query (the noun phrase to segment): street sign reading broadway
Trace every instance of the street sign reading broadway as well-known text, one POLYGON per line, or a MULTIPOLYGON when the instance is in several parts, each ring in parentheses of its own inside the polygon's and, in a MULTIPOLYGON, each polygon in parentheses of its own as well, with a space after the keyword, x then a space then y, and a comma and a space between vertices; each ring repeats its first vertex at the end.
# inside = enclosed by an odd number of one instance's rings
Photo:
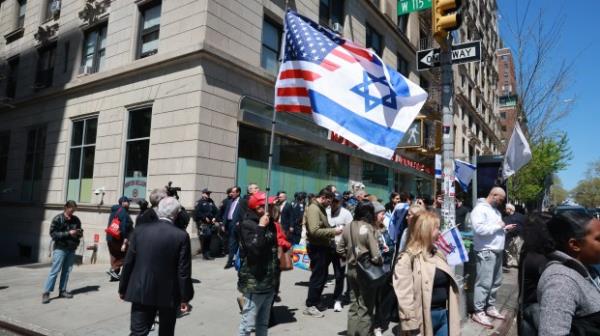
MULTIPOLYGON (((452 64, 466 63, 481 60, 481 41, 476 41, 452 46, 452 64)), ((440 51, 439 47, 434 49, 421 50, 417 52, 417 70, 420 71, 431 69, 431 68, 440 66, 440 51)))

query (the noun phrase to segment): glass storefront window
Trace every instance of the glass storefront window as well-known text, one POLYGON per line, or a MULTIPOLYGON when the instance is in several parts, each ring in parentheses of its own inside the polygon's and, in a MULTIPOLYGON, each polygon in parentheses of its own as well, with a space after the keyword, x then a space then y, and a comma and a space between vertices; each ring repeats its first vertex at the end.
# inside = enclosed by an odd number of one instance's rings
POLYGON ((363 161, 362 179, 362 183, 364 183, 368 192, 371 194, 375 194, 379 198, 385 201, 389 195, 389 183, 390 181, 389 170, 387 167, 374 163, 367 161, 363 161))
POLYGON ((30 201, 34 200, 34 195, 41 185, 42 175, 43 175, 44 157, 46 138, 46 125, 29 129, 26 150, 26 157, 23 171, 24 171, 23 179, 22 198, 25 201, 30 201))
POLYGON ((129 124, 127 136, 125 168, 125 174, 123 194, 135 201, 145 198, 147 184, 150 137, 151 122, 152 112, 151 108, 136 109, 129 112, 129 124))
POLYGON ((90 203, 92 195, 92 184, 94 167, 96 135, 97 131, 97 117, 72 122, 73 126, 71 141, 69 169, 67 191, 67 200, 74 200, 81 203, 90 203))
MULTIPOLYGON (((347 185, 349 173, 349 156, 332 152, 320 147, 277 135, 274 143, 273 164, 271 182, 271 190, 284 190, 291 194, 298 191, 317 192, 329 183, 341 186, 347 185)), ((268 160, 268 153, 270 136, 269 132, 242 125, 239 132, 238 169, 238 184, 242 186, 252 183, 257 183, 263 190, 266 186, 266 180, 268 160)))

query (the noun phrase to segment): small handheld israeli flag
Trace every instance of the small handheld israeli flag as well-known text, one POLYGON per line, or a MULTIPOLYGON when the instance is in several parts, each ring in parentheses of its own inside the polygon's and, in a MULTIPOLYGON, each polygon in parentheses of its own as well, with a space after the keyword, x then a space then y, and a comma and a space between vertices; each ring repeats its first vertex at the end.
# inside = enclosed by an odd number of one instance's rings
POLYGON ((458 265, 469 261, 468 253, 465 247, 463 242, 462 237, 457 227, 456 226, 449 229, 442 234, 441 234, 436 242, 436 246, 445 253, 447 259, 448 265, 453 266, 458 265))

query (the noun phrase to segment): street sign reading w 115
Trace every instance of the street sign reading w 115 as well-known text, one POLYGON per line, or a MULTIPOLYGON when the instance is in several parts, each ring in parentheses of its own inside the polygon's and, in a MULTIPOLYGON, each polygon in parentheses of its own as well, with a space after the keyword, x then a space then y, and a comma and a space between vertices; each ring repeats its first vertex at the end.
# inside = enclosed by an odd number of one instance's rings
MULTIPOLYGON (((466 63, 481 60, 481 41, 474 41, 452 46, 452 64, 466 63)), ((440 66, 440 51, 439 47, 434 49, 430 49, 417 51, 417 70, 421 71, 440 66)))
POLYGON ((398 16, 404 15, 413 12, 422 10, 427 9, 432 7, 432 0, 398 0, 397 12, 398 16))

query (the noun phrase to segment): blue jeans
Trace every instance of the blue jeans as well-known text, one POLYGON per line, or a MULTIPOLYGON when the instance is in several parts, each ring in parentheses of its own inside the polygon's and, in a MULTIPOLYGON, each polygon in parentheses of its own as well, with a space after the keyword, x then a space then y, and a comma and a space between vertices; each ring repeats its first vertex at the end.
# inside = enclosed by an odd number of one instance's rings
POLYGON ((271 307, 275 294, 274 290, 268 293, 252 294, 244 294, 245 303, 244 304, 239 331, 239 336, 249 336, 254 328, 256 336, 266 336, 268 333, 268 325, 271 307))
POLYGON ((474 309, 475 313, 484 311, 487 309, 495 306, 497 292, 502 283, 502 264, 503 250, 485 250, 476 252, 477 259, 476 270, 476 277, 474 291, 474 309))
POLYGON ((68 279, 74 263, 75 253, 76 252, 68 250, 60 249, 54 249, 52 256, 52 264, 49 276, 45 285, 44 292, 48 293, 53 291, 58 273, 61 272, 60 282, 60 286, 59 288, 60 292, 66 291, 68 279))
POLYGON ((448 309, 432 309, 431 311, 432 327, 434 336, 448 336, 449 332, 448 319, 448 309))

